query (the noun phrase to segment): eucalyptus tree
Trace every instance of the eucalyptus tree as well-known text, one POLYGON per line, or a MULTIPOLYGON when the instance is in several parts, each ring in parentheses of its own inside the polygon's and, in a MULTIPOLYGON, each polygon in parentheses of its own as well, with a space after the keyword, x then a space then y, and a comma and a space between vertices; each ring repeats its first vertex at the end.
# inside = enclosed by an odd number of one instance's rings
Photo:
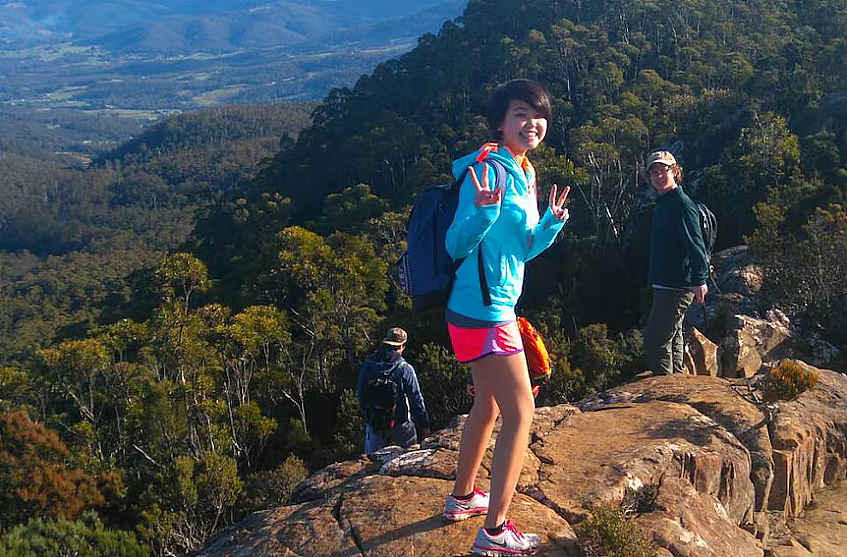
POLYGON ((283 312, 271 306, 251 306, 215 327, 213 344, 219 357, 222 373, 220 389, 226 405, 226 417, 230 434, 231 453, 234 459, 249 470, 255 468, 255 460, 270 436, 277 428, 276 421, 263 415, 261 401, 265 407, 276 398, 274 394, 280 391, 280 373, 288 361, 291 339, 287 317, 283 312))
POLYGON ((255 297, 268 301, 287 312, 292 328, 290 386, 282 392, 298 409, 304 430, 308 431, 306 418, 305 395, 307 390, 314 389, 321 394, 331 394, 337 391, 337 380, 350 383, 355 376, 360 354, 371 343, 370 334, 379 318, 378 311, 385 308, 385 294, 388 287, 387 264, 375 254, 373 245, 364 238, 343 233, 334 233, 325 239, 303 228, 290 226, 278 234, 278 260, 261 274, 253 290, 255 297))

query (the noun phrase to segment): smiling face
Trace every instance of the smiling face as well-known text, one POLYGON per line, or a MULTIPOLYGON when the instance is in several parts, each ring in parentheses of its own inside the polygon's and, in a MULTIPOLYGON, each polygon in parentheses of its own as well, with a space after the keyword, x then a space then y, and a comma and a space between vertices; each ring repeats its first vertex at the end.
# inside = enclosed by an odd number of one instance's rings
POLYGON ((655 191, 661 194, 671 190, 677 187, 676 179, 676 167, 666 165, 660 162, 656 162, 649 167, 647 171, 651 185, 655 191))
POLYGON ((524 101, 512 99, 509 105, 502 123, 498 128, 501 135, 501 143, 506 146, 516 155, 524 156, 528 151, 538 147, 546 135, 548 122, 543 114, 524 101))

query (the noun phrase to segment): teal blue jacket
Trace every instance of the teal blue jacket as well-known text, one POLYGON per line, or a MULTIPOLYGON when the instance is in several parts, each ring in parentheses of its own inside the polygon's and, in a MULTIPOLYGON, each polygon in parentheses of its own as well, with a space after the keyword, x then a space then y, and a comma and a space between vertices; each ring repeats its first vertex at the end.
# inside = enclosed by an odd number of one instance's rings
MULTIPOLYGON (((535 185, 530 183, 531 178, 504 146, 488 153, 487 158, 496 158, 506 169, 505 190, 499 205, 475 207, 474 200, 476 190, 469 173, 461 185, 458 208, 446 236, 446 249, 453 259, 466 258, 458 269, 447 307, 452 312, 471 319, 493 324, 516 320, 515 307, 523 289, 525 263, 538 255, 550 246, 564 225, 549 209, 540 220, 535 185), (482 251, 483 266, 492 304, 484 306, 480 285, 477 255, 478 250, 482 251)), ((478 150, 453 162, 453 172, 457 179, 469 165, 473 165, 478 178, 482 181, 482 163, 476 162, 482 152, 478 150)), ((487 188, 492 189, 496 180, 496 172, 489 166, 487 188)))
POLYGON ((658 285, 672 288, 685 289, 706 284, 709 275, 708 258, 702 234, 699 212, 695 204, 683 190, 681 186, 677 187, 659 196, 657 200, 653 216, 648 280, 651 285, 658 285))

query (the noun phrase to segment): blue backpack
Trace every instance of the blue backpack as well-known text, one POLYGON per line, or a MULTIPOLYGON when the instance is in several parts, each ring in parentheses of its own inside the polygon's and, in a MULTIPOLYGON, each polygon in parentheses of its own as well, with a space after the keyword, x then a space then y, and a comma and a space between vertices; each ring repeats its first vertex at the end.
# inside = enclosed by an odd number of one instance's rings
MULTIPOLYGON (((430 312, 443 311, 446 306, 456 271, 465 259, 453 260, 448 253, 445 244, 446 232, 452 223, 458 204, 460 188, 467 174, 467 168, 454 182, 425 189, 419 194, 414 203, 407 224, 407 248, 398 261, 400 283, 402 290, 411 296, 413 309, 417 312, 430 312)), ((484 159, 496 172, 496 188, 505 186, 506 170, 502 163, 493 159, 484 159)), ((491 304, 484 273, 480 270, 480 284, 486 306, 491 304)), ((481 250, 478 250, 478 265, 482 267, 481 250)))

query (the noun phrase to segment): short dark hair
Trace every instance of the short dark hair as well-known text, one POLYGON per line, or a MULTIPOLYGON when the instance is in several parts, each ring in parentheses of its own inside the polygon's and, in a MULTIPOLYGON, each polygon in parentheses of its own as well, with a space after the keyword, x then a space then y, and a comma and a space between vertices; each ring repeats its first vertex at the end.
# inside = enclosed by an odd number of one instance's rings
POLYGON ((494 138, 499 140, 501 133, 499 129, 505 119, 511 100, 523 101, 539 112, 549 123, 552 117, 551 103, 549 96, 545 89, 537 83, 528 79, 521 78, 508 81, 497 86, 491 95, 488 112, 488 123, 490 132, 494 138))

